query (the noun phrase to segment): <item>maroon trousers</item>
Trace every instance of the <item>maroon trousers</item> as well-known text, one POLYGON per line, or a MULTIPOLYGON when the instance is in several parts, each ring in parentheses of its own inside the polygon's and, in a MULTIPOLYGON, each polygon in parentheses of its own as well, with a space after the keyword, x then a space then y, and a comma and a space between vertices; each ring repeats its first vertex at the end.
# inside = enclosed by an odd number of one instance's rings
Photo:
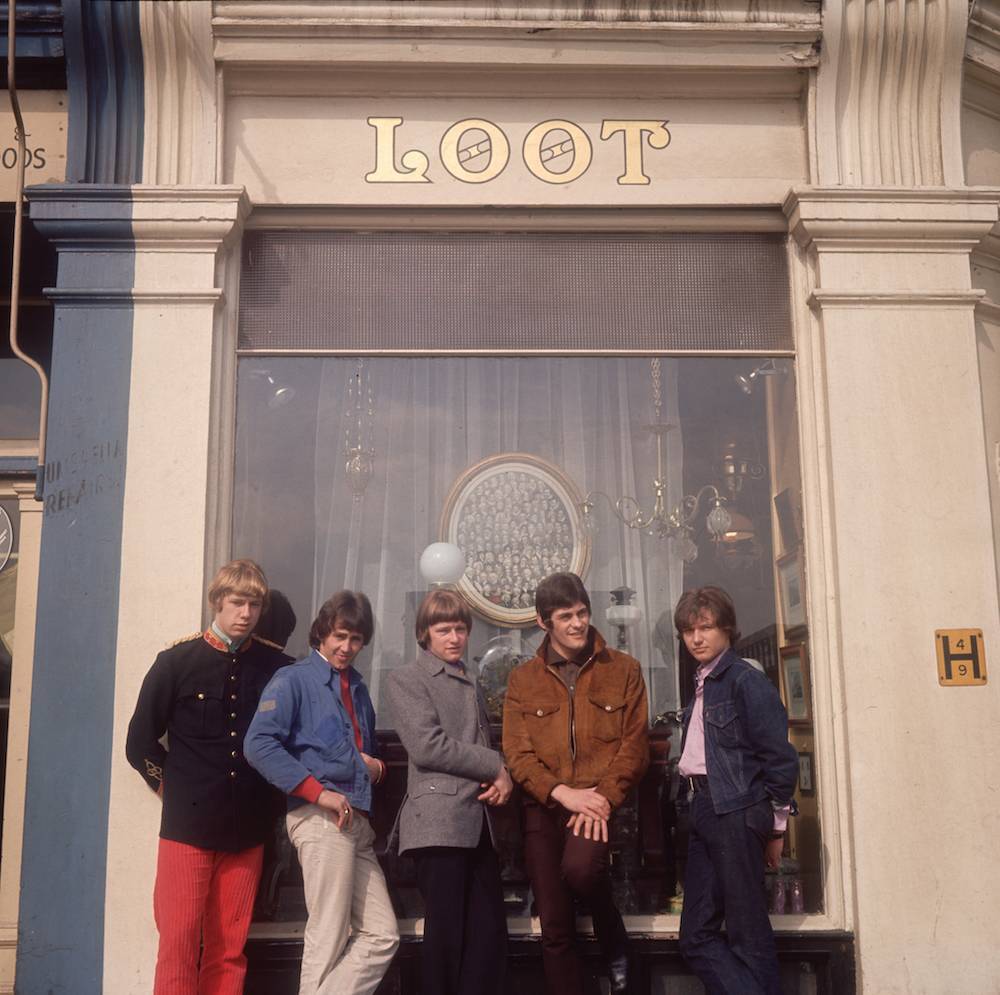
POLYGON ((561 807, 548 808, 534 803, 525 805, 524 848, 526 863, 541 923, 543 965, 548 995, 577 995, 584 990, 583 969, 575 943, 575 897, 583 898, 591 913, 595 935, 606 959, 611 960, 627 952, 627 934, 621 917, 614 904, 609 873, 609 844, 574 835, 566 826, 571 814, 561 807))
POLYGON ((234 853, 208 850, 160 838, 154 896, 154 916, 160 936, 153 995, 242 995, 246 961, 243 951, 250 924, 262 864, 263 846, 234 853))

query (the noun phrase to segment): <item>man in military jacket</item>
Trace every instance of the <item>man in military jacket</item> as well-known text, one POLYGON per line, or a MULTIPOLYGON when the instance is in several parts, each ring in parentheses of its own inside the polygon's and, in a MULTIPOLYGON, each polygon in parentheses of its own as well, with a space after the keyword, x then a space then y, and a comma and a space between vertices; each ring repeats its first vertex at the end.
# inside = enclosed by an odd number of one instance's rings
POLYGON ((246 966, 243 952, 260 874, 264 841, 270 833, 281 801, 276 792, 245 762, 242 743, 264 687, 285 659, 279 648, 252 634, 269 593, 261 567, 249 560, 236 560, 220 569, 207 592, 214 616, 210 629, 185 638, 159 654, 144 681, 128 731, 126 750, 128 760, 163 801, 153 911, 160 936, 153 995, 241 995, 246 966), (160 742, 166 733, 168 749, 160 742))

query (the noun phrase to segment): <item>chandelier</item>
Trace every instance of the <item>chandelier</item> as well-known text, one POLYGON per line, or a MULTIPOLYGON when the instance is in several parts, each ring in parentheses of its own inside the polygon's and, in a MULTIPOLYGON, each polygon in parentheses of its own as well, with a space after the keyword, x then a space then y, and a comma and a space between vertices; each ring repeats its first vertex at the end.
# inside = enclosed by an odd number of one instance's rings
POLYGON ((346 477, 356 503, 361 501, 373 473, 375 456, 374 441, 374 395, 370 372, 363 359, 359 359, 355 370, 348 379, 344 458, 346 477))
POLYGON ((581 525, 589 534, 597 530, 594 512, 598 496, 606 499, 620 522, 627 527, 654 538, 672 540, 677 555, 686 563, 693 563, 700 554, 695 539, 702 514, 708 534, 723 552, 727 543, 734 545, 754 539, 753 522, 732 507, 746 477, 759 478, 765 473, 762 466, 738 455, 736 443, 728 443, 721 463, 725 493, 713 484, 706 484, 694 493, 685 495, 673 506, 668 503, 664 464, 664 438, 675 427, 662 420, 662 375, 660 358, 654 356, 650 361, 654 422, 644 428, 656 438, 656 472, 653 481, 653 505, 647 509, 632 495, 623 495, 615 499, 600 491, 588 491, 580 507, 581 525))

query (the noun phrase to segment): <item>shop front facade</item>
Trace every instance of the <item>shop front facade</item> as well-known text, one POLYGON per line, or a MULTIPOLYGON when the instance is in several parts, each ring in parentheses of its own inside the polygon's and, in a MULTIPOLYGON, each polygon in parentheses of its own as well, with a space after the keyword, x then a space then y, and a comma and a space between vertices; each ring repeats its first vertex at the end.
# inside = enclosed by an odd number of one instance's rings
MULTIPOLYGON (((720 5, 340 3, 66 3, 69 112, 66 182, 29 189, 31 223, 58 253, 44 495, 19 544, 33 546, 38 580, 32 603, 17 604, 11 727, 27 741, 20 876, 5 863, 0 900, 19 886, 17 991, 147 992, 157 945, 151 903, 159 803, 124 760, 124 736, 141 680, 158 650, 203 623, 205 580, 232 555, 256 558, 299 617, 287 650, 299 657, 318 604, 342 586, 368 592, 379 626, 359 665, 371 689, 392 777, 378 824, 390 823, 406 766, 382 692, 386 675, 413 655, 415 610, 431 579, 417 565, 429 543, 452 542, 466 557, 458 586, 475 613, 471 650, 497 720, 508 669, 538 646, 531 592, 546 572, 572 568, 586 579, 598 628, 644 664, 655 763, 615 825, 613 880, 651 992, 698 991, 676 956, 686 817, 677 789, 678 713, 692 682, 670 619, 683 589, 716 582, 735 595, 745 656, 757 660, 784 698, 801 769, 782 873, 767 882, 789 991, 992 992, 1000 967, 989 940, 1000 872, 989 851, 1000 810, 989 789, 989 763, 998 743, 991 651, 999 643, 997 562, 1000 300, 1000 10, 948 2, 720 5), (118 53, 116 59, 73 61, 73 51, 118 53), (946 683, 974 664, 964 687, 946 683)), ((248 991, 283 991, 300 945, 303 909, 294 862, 277 832, 253 927, 248 991)), ((512 816, 501 855, 516 975, 530 992, 538 929, 512 816)), ((422 909, 406 862, 385 856, 405 943, 392 990, 409 991, 407 964, 419 946, 422 909)))

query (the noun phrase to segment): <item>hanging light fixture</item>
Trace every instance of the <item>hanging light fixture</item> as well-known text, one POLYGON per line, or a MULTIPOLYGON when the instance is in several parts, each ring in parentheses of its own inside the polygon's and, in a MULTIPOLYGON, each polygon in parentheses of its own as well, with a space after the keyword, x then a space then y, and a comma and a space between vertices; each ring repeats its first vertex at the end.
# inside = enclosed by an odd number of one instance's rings
POLYGON ((579 507, 581 528, 592 534, 598 529, 594 513, 598 496, 606 499, 620 522, 629 528, 655 538, 672 540, 675 554, 688 564, 694 562, 700 553, 695 540, 702 514, 710 539, 721 548, 755 539, 753 521, 733 507, 745 479, 762 477, 764 467, 738 454, 736 442, 727 442, 722 457, 723 491, 713 484, 706 484, 693 494, 683 496, 678 503, 668 510, 666 477, 664 469, 664 438, 675 427, 662 421, 662 375, 660 358, 654 356, 650 361, 654 422, 644 428, 654 435, 656 447, 656 471, 653 483, 654 496, 652 505, 647 511, 632 495, 624 495, 614 500, 602 491, 589 491, 579 507))
POLYGON ((349 378, 347 386, 347 422, 345 430, 345 472, 356 503, 362 499, 374 471, 375 450, 374 445, 374 394, 369 370, 363 359, 358 359, 356 368, 349 378))

